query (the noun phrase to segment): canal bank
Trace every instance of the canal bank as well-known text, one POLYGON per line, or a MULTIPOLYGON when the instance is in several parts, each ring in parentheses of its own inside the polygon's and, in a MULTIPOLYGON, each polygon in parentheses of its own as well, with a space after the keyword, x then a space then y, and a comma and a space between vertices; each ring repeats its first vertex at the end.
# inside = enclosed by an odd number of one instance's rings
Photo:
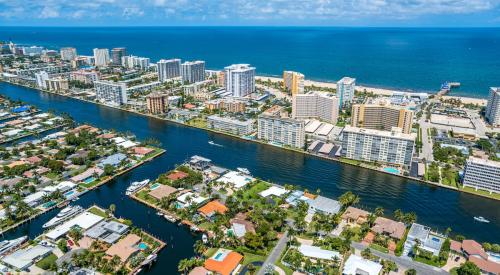
MULTIPOLYGON (((243 142, 237 139, 140 115, 61 96, 40 92, 0 82, 0 93, 15 99, 19 99, 36 105, 45 110, 50 108, 70 115, 79 123, 87 122, 102 128, 113 128, 119 131, 132 131, 139 139, 153 137, 159 140, 169 153, 146 165, 150 168, 153 163, 156 168, 148 172, 143 172, 143 166, 130 173, 142 175, 139 179, 148 178, 155 178, 161 173, 195 154, 202 155, 227 168, 246 167, 256 176, 265 180, 281 184, 290 183, 312 190, 320 189, 322 194, 329 197, 336 197, 349 190, 361 196, 361 207, 371 209, 381 205, 388 215, 398 208, 406 212, 414 211, 418 216, 420 222, 441 231, 450 226, 455 234, 461 234, 479 241, 499 242, 496 232, 500 231, 500 219, 499 202, 451 190, 420 184, 414 181, 353 166, 348 166, 303 154, 257 143, 243 142), (483 216, 492 222, 488 224, 477 223, 473 221, 473 216, 483 216), (207 145, 210 139, 224 147, 207 145)), ((117 191, 123 192, 129 182, 124 181, 117 191)), ((120 177, 115 181, 121 182, 128 178, 128 174, 120 177)), ((109 189, 107 185, 94 192, 99 193, 109 189)), ((120 202, 116 203, 116 198, 107 198, 113 200, 120 210, 120 202)), ((84 199, 92 197, 87 195, 84 199)))

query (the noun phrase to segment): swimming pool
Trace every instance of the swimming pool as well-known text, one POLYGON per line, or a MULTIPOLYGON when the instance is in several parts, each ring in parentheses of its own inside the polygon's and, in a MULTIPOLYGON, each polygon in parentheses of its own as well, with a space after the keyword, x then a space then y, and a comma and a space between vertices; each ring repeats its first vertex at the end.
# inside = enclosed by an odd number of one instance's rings
POLYGON ((158 188, 160 185, 160 183, 156 183, 150 186, 150 190, 154 190, 158 188))
POLYGON ((90 177, 86 179, 85 178, 84 183, 87 184, 91 183, 96 180, 95 179, 94 177, 90 177))
POLYGON ((148 248, 148 245, 143 242, 142 242, 138 244, 138 248, 141 250, 144 250, 148 248))
POLYGON ((384 170, 384 171, 389 173, 396 174, 400 174, 400 171, 398 169, 391 167, 386 167, 382 169, 384 170))
POLYGON ((69 197, 75 193, 75 192, 76 191, 73 190, 69 191, 65 193, 64 192, 64 196, 68 198, 69 197))
POLYGON ((214 258, 215 260, 219 260, 223 255, 223 253, 218 253, 214 258))
POLYGON ((51 201, 44 203, 42 206, 42 207, 47 208, 49 208, 55 205, 56 203, 52 201, 51 201))

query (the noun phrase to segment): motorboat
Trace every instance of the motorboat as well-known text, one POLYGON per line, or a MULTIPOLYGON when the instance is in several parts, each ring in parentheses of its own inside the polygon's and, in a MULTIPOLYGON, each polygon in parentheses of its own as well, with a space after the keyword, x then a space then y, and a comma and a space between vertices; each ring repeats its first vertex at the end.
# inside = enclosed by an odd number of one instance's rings
POLYGON ((489 223, 490 221, 481 216, 478 216, 474 217, 474 220, 479 221, 477 222, 489 223))
POLYGON ((142 264, 143 266, 151 263, 157 259, 157 255, 156 254, 152 254, 148 256, 147 256, 143 263, 142 264))
POLYGON ((210 141, 207 143, 213 146, 222 147, 223 147, 223 145, 215 143, 214 141, 210 141))
POLYGON ((151 181, 148 179, 144 179, 146 180, 140 181, 132 182, 128 188, 126 190, 126 195, 130 195, 134 193, 148 184, 151 181))
POLYGON ((0 242, 0 255, 2 255, 12 250, 20 245, 25 242, 28 238, 27 236, 25 236, 11 240, 5 240, 0 242))
POLYGON ((245 174, 250 175, 250 171, 246 168, 244 168, 238 167, 237 170, 242 173, 245 174))
POLYGON ((164 217, 165 219, 173 223, 177 221, 177 219, 173 216, 165 214, 164 217))
POLYGON ((75 216, 84 210, 81 206, 67 206, 67 207, 61 210, 57 215, 42 226, 43 228, 47 228, 60 224, 66 220, 75 216))

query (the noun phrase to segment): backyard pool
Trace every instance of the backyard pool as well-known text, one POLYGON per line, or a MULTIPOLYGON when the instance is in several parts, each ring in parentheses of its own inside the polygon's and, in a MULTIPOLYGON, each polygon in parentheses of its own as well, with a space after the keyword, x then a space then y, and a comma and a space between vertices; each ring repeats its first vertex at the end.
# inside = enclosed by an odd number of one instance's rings
POLYGON ((138 248, 141 250, 146 250, 148 247, 148 245, 143 242, 142 242, 138 244, 138 248))
POLYGON ((396 168, 390 167, 386 167, 382 169, 384 170, 384 171, 389 173, 396 174, 400 174, 400 171, 396 168))
POLYGON ((151 185, 150 189, 151 191, 157 189, 160 185, 160 183, 156 183, 152 185, 151 185))
POLYGON ((89 184, 95 181, 95 178, 94 177, 90 177, 84 180, 85 185, 86 184, 89 184))

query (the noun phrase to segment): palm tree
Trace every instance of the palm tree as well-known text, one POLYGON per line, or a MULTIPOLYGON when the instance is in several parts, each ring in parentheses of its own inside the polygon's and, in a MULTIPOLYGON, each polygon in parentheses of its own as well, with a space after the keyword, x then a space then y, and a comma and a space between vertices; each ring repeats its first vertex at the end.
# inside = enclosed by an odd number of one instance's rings
POLYGON ((417 216, 415 212, 412 212, 405 214, 403 218, 404 223, 408 225, 409 225, 416 222, 417 220, 417 216))
POLYGON ((384 213, 384 208, 379 206, 378 208, 377 206, 374 212, 375 216, 379 217, 383 215, 384 213))
POLYGON ((404 216, 403 212, 399 209, 396 209, 394 212, 394 218, 398 221, 402 221, 404 216))
POLYGON ((109 208, 109 212, 112 214, 114 214, 116 210, 116 205, 114 204, 110 204, 109 208))
POLYGON ((197 240, 194 245, 194 249, 196 253, 201 255, 201 253, 202 255, 204 251, 205 253, 206 248, 207 248, 203 242, 204 241, 198 240, 197 240))
POLYGON ((183 259, 179 262, 178 267, 178 271, 183 274, 187 274, 187 273, 190 269, 191 266, 190 259, 183 259))

